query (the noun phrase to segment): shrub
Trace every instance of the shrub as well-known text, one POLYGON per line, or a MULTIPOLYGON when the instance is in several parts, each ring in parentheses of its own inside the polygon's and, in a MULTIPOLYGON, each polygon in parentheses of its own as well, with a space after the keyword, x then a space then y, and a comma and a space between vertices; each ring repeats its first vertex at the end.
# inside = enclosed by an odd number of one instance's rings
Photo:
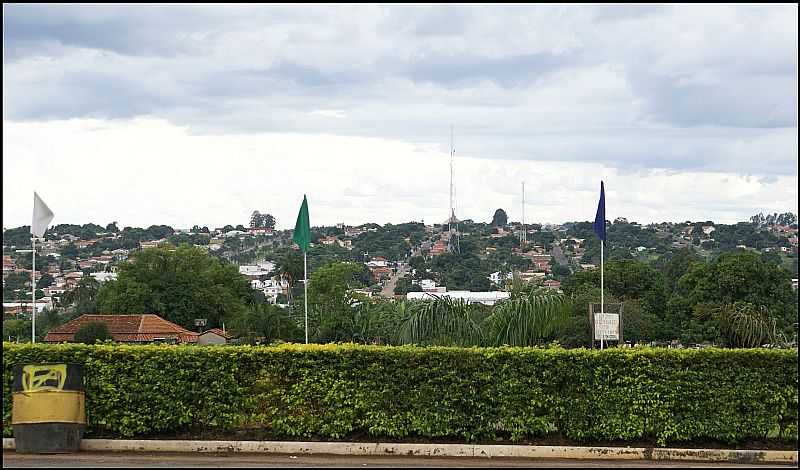
POLYGON ((4 343, 4 436, 10 436, 12 366, 17 363, 74 362, 86 366, 87 436, 141 436, 182 432, 194 428, 217 431, 256 426, 274 437, 338 439, 363 433, 377 440, 416 437, 460 439, 471 442, 499 437, 520 440, 555 434, 580 442, 655 439, 659 445, 695 440, 716 440, 732 443, 778 435, 797 440, 798 377, 797 350, 738 349, 728 350, 609 349, 602 351, 585 349, 400 347, 345 345, 295 345, 213 348, 173 345, 147 346, 119 345, 22 345, 4 343))
POLYGON ((103 341, 113 339, 106 324, 106 323, 98 321, 92 321, 85 324, 78 329, 75 334, 74 337, 75 342, 87 344, 93 344, 98 341, 103 341))

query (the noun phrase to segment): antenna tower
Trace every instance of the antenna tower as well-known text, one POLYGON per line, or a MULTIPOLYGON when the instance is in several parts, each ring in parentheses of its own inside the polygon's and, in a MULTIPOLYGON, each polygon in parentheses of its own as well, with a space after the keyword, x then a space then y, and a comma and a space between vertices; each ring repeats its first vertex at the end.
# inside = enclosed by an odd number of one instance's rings
POLYGON ((525 223, 525 184, 523 180, 522 185, 522 229, 520 235, 520 241, 521 245, 527 244, 527 233, 525 223))
POLYGON ((448 244, 449 251, 460 253, 460 243, 458 229, 458 221, 456 218, 454 210, 455 197, 454 176, 454 160, 455 150, 453 144, 453 127, 451 124, 450 155, 450 208, 448 222, 449 239, 448 244), (453 244, 453 236, 455 236, 455 244, 453 244))

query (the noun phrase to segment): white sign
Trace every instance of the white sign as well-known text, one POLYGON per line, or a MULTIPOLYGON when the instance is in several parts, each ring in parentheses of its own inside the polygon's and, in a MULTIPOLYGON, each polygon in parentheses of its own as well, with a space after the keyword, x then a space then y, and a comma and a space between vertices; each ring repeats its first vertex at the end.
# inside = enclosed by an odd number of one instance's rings
POLYGON ((602 339, 605 340, 618 340, 619 338, 618 334, 619 326, 619 314, 599 313, 594 313, 595 331, 595 339, 598 340, 602 339))

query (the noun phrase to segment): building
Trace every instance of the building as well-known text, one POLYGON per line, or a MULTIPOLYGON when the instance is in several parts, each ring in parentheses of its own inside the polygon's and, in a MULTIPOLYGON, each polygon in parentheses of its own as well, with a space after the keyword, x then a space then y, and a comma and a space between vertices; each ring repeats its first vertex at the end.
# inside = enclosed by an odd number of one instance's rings
POLYGON ((792 281, 792 288, 793 290, 797 290, 798 288, 798 278, 794 278, 790 281, 792 281))
POLYGON ((252 235, 259 235, 272 236, 273 234, 273 229, 268 227, 251 227, 247 229, 247 233, 251 234, 252 235))
POLYGON ((130 315, 94 315, 84 314, 69 322, 53 329, 46 335, 44 342, 50 343, 73 342, 75 334, 81 327, 90 322, 101 322, 106 324, 114 341, 121 343, 148 343, 162 341, 174 341, 180 343, 197 343, 199 334, 185 329, 154 314, 130 315))
POLYGON ((388 266, 388 261, 383 257, 379 256, 371 258, 371 261, 367 262, 366 264, 369 268, 386 267, 388 266))
POLYGON ((198 345, 206 345, 227 344, 231 338, 230 334, 223 330, 218 328, 213 328, 202 333, 198 335, 197 342, 198 345))
POLYGON ((555 290, 559 290, 561 286, 561 282, 556 280, 549 279, 544 281, 543 284, 544 287, 549 288, 555 290))
POLYGON ((504 277, 500 271, 488 275, 488 277, 491 282, 497 285, 502 285, 505 280, 509 280, 513 279, 513 273, 507 273, 504 277))
POLYGON ((455 300, 462 300, 468 304, 479 303, 486 305, 493 305, 500 301, 510 298, 510 293, 498 291, 493 292, 451 291, 442 293, 420 292, 408 292, 405 297, 409 300, 432 300, 438 298, 449 298, 455 300))
POLYGON ((431 248, 429 254, 432 256, 436 256, 448 252, 448 245, 446 241, 442 238, 438 239, 431 248))
POLYGON ((89 275, 98 281, 98 282, 103 283, 104 283, 110 280, 116 280, 117 278, 117 273, 100 272, 98 273, 92 273, 89 275))
POLYGON ((258 265, 243 265, 239 266, 239 273, 247 277, 251 280, 255 280, 268 275, 275 270, 275 263, 267 261, 256 264, 258 265))

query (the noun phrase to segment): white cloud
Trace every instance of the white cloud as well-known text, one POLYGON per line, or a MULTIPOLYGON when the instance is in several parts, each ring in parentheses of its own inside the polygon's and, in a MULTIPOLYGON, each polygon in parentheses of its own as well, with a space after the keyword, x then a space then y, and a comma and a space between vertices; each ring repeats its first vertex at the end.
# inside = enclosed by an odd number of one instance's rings
MULTIPOLYGON (((245 223, 253 209, 273 213, 280 228, 291 228, 304 193, 308 195, 313 225, 321 225, 421 221, 440 224, 447 216, 449 159, 438 147, 387 139, 301 134, 194 135, 188 128, 175 126, 163 120, 141 118, 130 120, 75 120, 28 123, 4 122, 3 165, 3 225, 8 227, 26 224, 30 217, 32 192, 35 188, 56 214, 54 223, 107 223, 113 221, 132 226, 164 224, 180 227, 245 223)), ((623 216, 638 222, 704 220, 733 223, 760 211, 797 211, 797 176, 780 176, 766 180, 734 173, 678 172, 663 170, 624 172, 595 163, 477 159, 466 147, 456 157, 457 216, 487 222, 498 207, 503 207, 514 221, 520 219, 521 181, 526 180, 527 221, 558 222, 593 219, 601 178, 606 182, 608 218, 623 216)))

